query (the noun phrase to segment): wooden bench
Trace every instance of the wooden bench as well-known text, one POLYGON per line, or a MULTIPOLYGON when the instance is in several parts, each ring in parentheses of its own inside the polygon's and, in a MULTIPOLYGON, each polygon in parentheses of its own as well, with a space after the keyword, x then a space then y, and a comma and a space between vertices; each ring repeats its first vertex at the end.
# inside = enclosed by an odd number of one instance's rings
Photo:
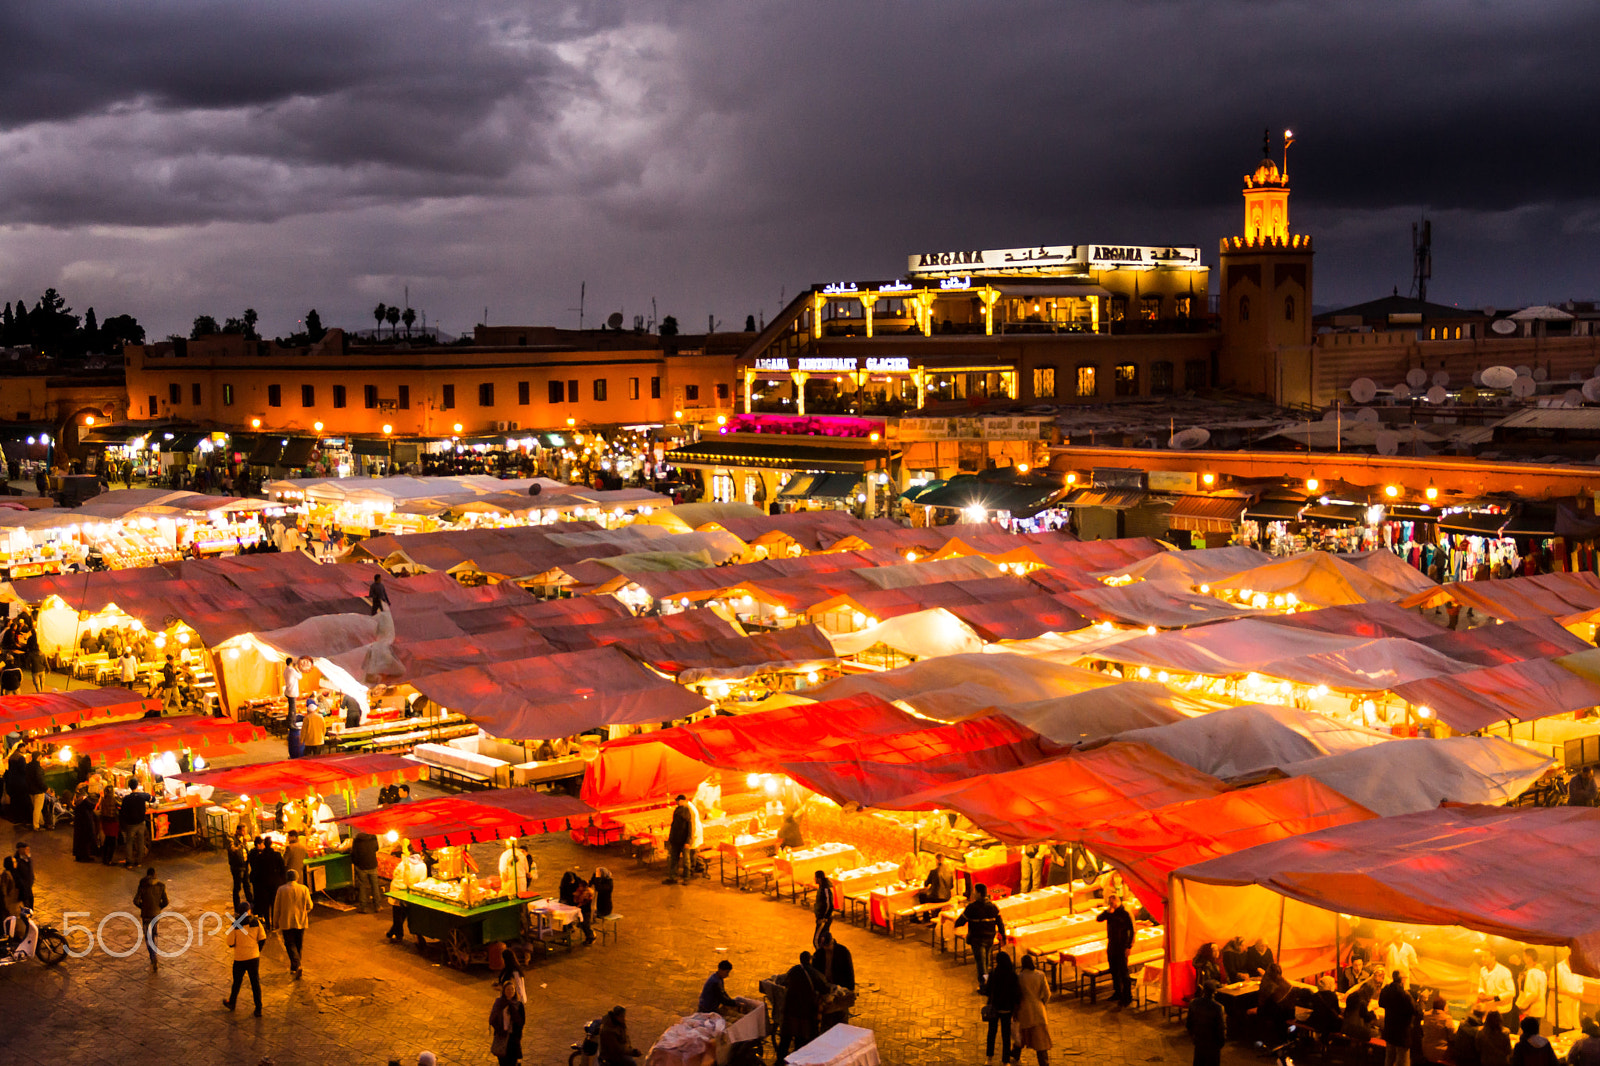
MULTIPOLYGON (((947 903, 934 903, 918 904, 893 912, 891 916, 891 926, 889 931, 892 936, 895 931, 895 924, 899 923, 901 927, 901 939, 906 935, 906 930, 918 920, 922 915, 936 914, 947 906, 947 903)), ((936 923, 930 923, 930 945, 933 940, 936 923)))

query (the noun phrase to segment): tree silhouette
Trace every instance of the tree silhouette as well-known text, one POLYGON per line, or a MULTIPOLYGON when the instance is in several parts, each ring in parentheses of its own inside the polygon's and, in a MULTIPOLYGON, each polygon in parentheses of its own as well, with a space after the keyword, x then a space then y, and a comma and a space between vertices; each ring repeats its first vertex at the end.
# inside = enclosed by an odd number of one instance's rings
POLYGON ((304 322, 308 341, 314 344, 322 340, 327 332, 321 321, 319 313, 314 307, 306 314, 304 322))
POLYGON ((215 318, 209 315, 200 315, 193 320, 190 339, 195 339, 216 334, 220 331, 215 318))
POLYGON ((745 324, 744 331, 749 332, 756 332, 756 327, 754 315, 747 315, 745 324))
POLYGON ((414 309, 406 307, 401 314, 400 318, 405 328, 407 337, 410 337, 412 327, 416 320, 417 315, 414 309))
POLYGON ((378 331, 375 331, 375 340, 387 316, 389 308, 383 303, 378 303, 373 312, 374 317, 378 325, 378 331))
POLYGON ((260 319, 254 308, 247 308, 243 315, 242 321, 245 328, 245 335, 253 339, 259 338, 255 327, 260 319))
POLYGON ((385 318, 391 327, 391 337, 396 336, 396 328, 400 319, 401 315, 400 309, 395 306, 389 306, 386 310, 385 318))
POLYGON ((679 334, 679 325, 675 316, 669 315, 663 318, 659 327, 659 335, 664 338, 675 337, 679 334))

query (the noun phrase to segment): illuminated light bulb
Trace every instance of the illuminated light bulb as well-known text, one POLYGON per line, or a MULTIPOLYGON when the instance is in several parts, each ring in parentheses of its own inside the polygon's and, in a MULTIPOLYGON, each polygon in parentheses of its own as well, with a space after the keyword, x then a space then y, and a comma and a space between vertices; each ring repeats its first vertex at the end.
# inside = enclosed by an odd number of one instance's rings
POLYGON ((851 614, 852 623, 858 628, 861 628, 865 622, 865 616, 862 612, 856 611, 851 614))
POLYGON ((399 835, 397 831, 390 829, 385 835, 385 841, 391 845, 399 841, 399 835))
POLYGON ((806 679, 808 683, 813 685, 817 683, 819 674, 813 670, 807 672, 806 679))
POLYGON ((1429 707, 1424 705, 1416 708, 1417 717, 1424 719, 1429 719, 1433 717, 1433 710, 1429 707))
POLYGON ((59 761, 64 765, 70 764, 72 760, 72 751, 69 745, 68 747, 63 747, 59 753, 59 761))
POLYGON ((324 427, 324 423, 321 421, 316 421, 313 425, 314 430, 318 432, 323 431, 324 427))
POLYGON ((190 635, 186 632, 182 632, 177 635, 178 642, 182 645, 187 645, 190 641, 190 635))
POLYGON ((780 605, 774 608, 774 616, 779 619, 785 619, 788 615, 788 611, 784 606, 780 605))
POLYGON ((1164 670, 1158 672, 1157 679, 1160 682, 1165 683, 1170 680, 1170 676, 1168 672, 1164 670))
POLYGON ((1251 605, 1256 608, 1261 609, 1267 606, 1268 600, 1265 593, 1256 593, 1251 600, 1251 605))
POLYGON ((390 424, 384 424, 382 427, 383 434, 388 435, 392 434, 393 430, 393 426, 390 424))
POLYGON ((756 773, 751 773, 746 775, 746 784, 749 789, 755 789, 759 787, 761 782, 761 775, 756 773))
POLYGON ((1215 474, 1209 472, 1202 475, 1201 480, 1204 485, 1209 486, 1213 485, 1215 481, 1215 474))
POLYGON ((1077 479, 1077 475, 1074 473, 1068 473, 1066 476, 1066 484, 1070 486, 1076 483, 1077 479))
POLYGON ((455 423, 452 428, 454 432, 460 434, 463 430, 463 425, 460 423, 455 423))
POLYGON ((1316 477, 1306 478, 1305 485, 1307 490, 1313 492, 1317 491, 1320 486, 1320 482, 1316 477))
POLYGON ((1147 666, 1140 666, 1137 672, 1138 677, 1142 679, 1148 679, 1151 675, 1151 669, 1147 666))
POLYGON ((1154 635, 1157 631, 1155 626, 1151 625, 1146 627, 1146 635, 1154 635))
POLYGON ((716 418, 716 423, 720 426, 725 426, 728 420, 726 414, 719 414, 716 418))
POLYGON ((868 616, 866 619, 867 626, 875 626, 879 624, 879 620, 872 616, 868 616))
POLYGON ((1285 601, 1288 606, 1295 606, 1299 603, 1297 596, 1292 592, 1287 592, 1284 597, 1285 601))
POLYGON ((568 427, 573 427, 576 425, 576 421, 575 417, 569 417, 565 420, 568 427))
POLYGON ((1400 490, 1398 486, 1392 485, 1387 485, 1384 489, 1384 495, 1392 499, 1398 497, 1400 490))
POLYGON ((763 781, 762 786, 764 792, 770 796, 775 796, 779 789, 778 781, 775 776, 769 776, 763 781))
POLYGON ((158 648, 166 647, 167 639, 165 634, 159 634, 154 639, 153 644, 158 648))
POLYGON ((1208 584, 1202 584, 1199 588, 1199 592, 1203 595, 1210 593, 1210 588, 1208 584))
POLYGON ((1285 601, 1283 595, 1274 595, 1272 598, 1272 607, 1280 608, 1285 605, 1285 601))
POLYGON ((1431 486, 1425 489, 1425 497, 1431 501, 1436 500, 1438 496, 1438 488, 1431 486))
POLYGON ((1028 463, 1020 463, 1016 465, 1019 473, 1026 474, 1030 468, 1028 463))
POLYGON ((907 561, 913 563, 917 561, 918 557, 917 553, 913 551, 914 552, 908 552, 906 556, 907 561))
POLYGON ((261 425, 261 418, 251 418, 251 427, 259 429, 261 425))

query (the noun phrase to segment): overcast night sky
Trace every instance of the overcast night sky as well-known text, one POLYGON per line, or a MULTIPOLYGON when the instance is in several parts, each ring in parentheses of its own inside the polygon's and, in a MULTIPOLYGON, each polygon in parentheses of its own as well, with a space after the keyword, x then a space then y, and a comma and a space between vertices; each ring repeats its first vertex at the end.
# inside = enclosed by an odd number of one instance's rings
POLYGON ((1167 2, 1035 0, 642 0, 519 2, 512 0, 11 0, 0 20, 0 300, 60 287, 77 312, 134 313, 155 337, 256 306, 265 334, 287 333, 312 305, 329 325, 371 327, 371 306, 403 298, 453 333, 481 320, 575 326, 579 281, 587 281, 591 324, 609 312, 674 314, 692 331, 712 312, 730 329, 809 282, 897 275, 908 251, 1053 243, 1199 244, 1215 266, 1217 239, 1239 229, 1241 176, 1258 162, 1262 126, 1294 127, 1292 227, 1316 238, 1316 304, 1331 307, 1410 285, 1410 223, 1425 209, 1435 224, 1435 300, 1501 306, 1599 296, 1600 22, 1593 2, 1167 2))

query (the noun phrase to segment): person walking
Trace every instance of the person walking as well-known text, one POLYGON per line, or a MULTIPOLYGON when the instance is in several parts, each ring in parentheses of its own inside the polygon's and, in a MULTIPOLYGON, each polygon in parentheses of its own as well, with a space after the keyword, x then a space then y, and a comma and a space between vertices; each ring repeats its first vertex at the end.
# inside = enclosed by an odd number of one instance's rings
POLYGON ((40 751, 34 750, 27 765, 24 784, 31 804, 31 825, 36 832, 45 829, 44 819, 46 806, 45 802, 48 792, 40 751))
POLYGON ((37 627, 29 631, 22 657, 23 668, 30 674, 35 692, 41 694, 44 690, 44 680, 47 668, 44 655, 40 646, 37 627))
POLYGON ((997 907, 988 897, 988 886, 980 883, 974 886, 975 897, 963 910, 954 923, 955 928, 968 926, 967 937, 977 971, 979 992, 984 989, 987 978, 991 953, 997 940, 1003 944, 1005 937, 1004 922, 997 907))
POLYGON ((107 785, 99 796, 96 812, 99 822, 101 843, 99 850, 99 858, 104 865, 110 866, 114 859, 120 836, 120 800, 112 786, 107 785))
POLYGON ((15 844, 13 858, 13 873, 18 903, 31 909, 36 907, 34 894, 35 882, 35 872, 30 845, 24 841, 15 844))
POLYGON ((243 826, 237 826, 233 834, 227 841, 228 862, 232 883, 232 893, 233 907, 235 915, 244 915, 251 900, 250 883, 248 873, 249 849, 243 826))
POLYGON ((686 796, 679 793, 675 798, 668 835, 669 875, 662 883, 677 884, 680 864, 684 864, 683 881, 689 881, 691 871, 688 865, 692 860, 686 859, 688 845, 692 835, 693 817, 689 812, 686 796))
POLYGON ((1380 992, 1378 1004, 1384 1013, 1381 1029, 1381 1036, 1385 1044, 1385 1066, 1409 1066, 1412 1025, 1418 1014, 1416 1006, 1405 985, 1405 974, 1399 969, 1392 971, 1392 981, 1380 992))
POLYGON ((491 1010, 489 1021, 493 1035, 491 1049, 500 1066, 516 1066, 522 1059, 521 1039, 526 1017, 524 1004, 515 999, 514 983, 506 982, 500 985, 500 993, 491 1010))
POLYGON ((835 903, 834 886, 823 870, 817 869, 814 874, 816 889, 813 910, 815 922, 813 940, 813 951, 820 952, 823 944, 831 938, 831 926, 835 912, 835 903))
POLYGON ((272 913, 278 889, 284 882, 286 872, 281 855, 269 845, 264 836, 256 836, 254 849, 250 853, 247 860, 253 912, 267 923, 268 931, 272 928, 272 913))
POLYGON ((85 786, 80 786, 74 796, 72 807, 73 823, 73 855, 76 862, 94 862, 98 852, 98 820, 96 816, 96 799, 85 786))
POLYGON ((272 920, 272 927, 280 932, 288 958, 290 972, 296 979, 302 976, 302 955, 305 935, 313 905, 311 893, 294 872, 288 871, 285 880, 274 896, 272 920))
POLYGON ((226 941, 232 953, 232 981, 229 996, 222 1002, 228 1011, 234 1010, 243 979, 248 975, 254 1002, 254 1016, 261 1017, 262 1003, 259 969, 261 946, 267 935, 263 924, 246 904, 227 935, 226 941))
POLYGON ((309 854, 307 848, 301 840, 301 833, 297 830, 290 830, 287 835, 287 840, 284 851, 284 860, 286 871, 294 876, 302 883, 306 883, 305 864, 309 854))
POLYGON ((383 581, 383 572, 380 567, 372 580, 369 590, 369 598, 371 602, 371 615, 376 616, 380 610, 391 610, 388 592, 383 581))
POLYGON ((1131 1004, 1133 1000, 1131 979, 1128 964, 1128 954, 1134 942, 1135 935, 1132 917, 1123 906, 1119 896, 1113 894, 1107 897, 1107 908, 1097 916, 1097 920, 1106 923, 1107 946, 1107 956, 1113 987, 1114 1010, 1120 1010, 1131 1004))
POLYGON ((1038 972, 1033 955, 1024 955, 1019 975, 1020 999, 1015 1020, 1019 1031, 1017 1057, 1020 1062, 1021 1049, 1033 1049, 1039 1066, 1048 1066, 1048 1051, 1053 1047, 1043 1006, 1050 998, 1049 983, 1043 974, 1038 972))
POLYGON ((135 892, 133 901, 140 914, 144 940, 152 970, 159 968, 156 944, 156 927, 160 916, 169 905, 165 884, 157 879, 155 868, 149 867, 135 892))
POLYGON ((1013 1057, 1012 1022, 1021 1001, 1021 988, 1017 972, 1008 953, 1002 950, 996 956, 993 970, 989 976, 984 992, 987 1000, 982 1012, 983 1019, 987 1022, 986 1061, 993 1064, 997 1031, 1001 1039, 1001 1064, 1010 1063, 1013 1057))
POLYGON ((125 844, 125 867, 132 869, 142 863, 148 849, 148 832, 147 809, 154 801, 154 797, 135 784, 128 795, 121 797, 118 809, 120 832, 125 844))
POLYGON ((1186 1027, 1194 1043, 1193 1066, 1220 1066, 1221 1051, 1226 1041, 1227 1028, 1225 1011, 1215 998, 1217 986, 1215 981, 1205 980, 1201 984, 1194 999, 1190 1003, 1186 1027))
POLYGON ((803 954, 798 964, 790 968, 785 975, 779 1042, 775 1051, 776 1062, 782 1066, 790 1049, 803 1047, 817 1037, 820 992, 812 975, 809 954, 803 954))
POLYGON ((122 687, 130 689, 137 682, 139 659, 133 646, 130 642, 123 650, 119 659, 119 681, 122 687))
POLYGON ((377 913, 383 897, 378 869, 379 840, 374 833, 363 831, 356 834, 352 842, 351 852, 352 866, 357 896, 357 911, 363 913, 377 913))

